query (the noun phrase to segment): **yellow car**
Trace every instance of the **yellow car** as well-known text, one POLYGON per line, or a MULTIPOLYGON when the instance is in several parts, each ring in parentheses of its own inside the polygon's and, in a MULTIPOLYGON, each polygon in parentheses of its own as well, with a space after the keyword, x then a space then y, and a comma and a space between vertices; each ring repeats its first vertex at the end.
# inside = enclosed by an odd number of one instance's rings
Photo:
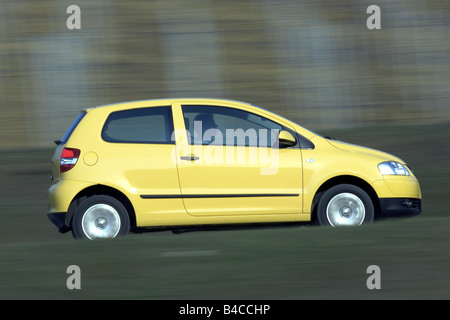
POLYGON ((175 229, 189 226, 224 226, 266 223, 308 222, 334 226, 357 226, 370 223, 376 218, 386 216, 413 215, 421 213, 421 193, 419 184, 413 173, 401 159, 386 153, 325 138, 265 109, 243 102, 214 99, 161 99, 120 103, 83 109, 61 139, 55 141, 57 147, 53 157, 53 169, 52 184, 48 191, 50 220, 63 232, 71 230, 75 238, 112 238, 132 232, 156 228, 175 229))

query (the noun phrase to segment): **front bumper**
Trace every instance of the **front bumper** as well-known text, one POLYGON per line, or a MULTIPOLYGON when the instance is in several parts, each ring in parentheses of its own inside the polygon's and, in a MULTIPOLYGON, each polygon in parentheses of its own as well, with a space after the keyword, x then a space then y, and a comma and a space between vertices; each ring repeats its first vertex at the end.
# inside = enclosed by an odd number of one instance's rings
POLYGON ((66 212, 59 212, 57 213, 51 213, 47 215, 50 221, 58 228, 59 232, 64 233, 68 232, 70 229, 66 224, 66 212))
POLYGON ((402 217, 415 216, 421 214, 422 208, 421 199, 415 198, 380 198, 380 217, 384 218, 391 217, 402 217))

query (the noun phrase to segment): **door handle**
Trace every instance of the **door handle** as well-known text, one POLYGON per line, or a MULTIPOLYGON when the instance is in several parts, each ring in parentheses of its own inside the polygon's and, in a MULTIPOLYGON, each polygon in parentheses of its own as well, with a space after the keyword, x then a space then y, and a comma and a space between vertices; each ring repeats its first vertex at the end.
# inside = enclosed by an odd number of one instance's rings
POLYGON ((181 160, 192 161, 199 160, 199 157, 198 157, 194 155, 191 155, 187 156, 181 156, 180 160, 181 158, 181 160))

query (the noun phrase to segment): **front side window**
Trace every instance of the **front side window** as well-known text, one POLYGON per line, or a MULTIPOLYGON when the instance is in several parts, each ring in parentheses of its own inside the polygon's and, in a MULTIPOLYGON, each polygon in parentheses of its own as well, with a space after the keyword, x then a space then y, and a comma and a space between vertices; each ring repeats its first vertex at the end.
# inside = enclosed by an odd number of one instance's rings
POLYGON ((279 124, 256 114, 237 109, 217 106, 186 105, 182 107, 186 128, 191 144, 235 146, 249 146, 270 147, 274 146, 277 141, 280 130, 288 130, 279 124))
POLYGON ((102 130, 102 137, 104 141, 116 143, 142 143, 165 144, 172 144, 175 142, 171 140, 171 135, 173 131, 173 123, 171 109, 170 107, 153 107, 149 108, 141 108, 112 112, 107 119, 102 130))

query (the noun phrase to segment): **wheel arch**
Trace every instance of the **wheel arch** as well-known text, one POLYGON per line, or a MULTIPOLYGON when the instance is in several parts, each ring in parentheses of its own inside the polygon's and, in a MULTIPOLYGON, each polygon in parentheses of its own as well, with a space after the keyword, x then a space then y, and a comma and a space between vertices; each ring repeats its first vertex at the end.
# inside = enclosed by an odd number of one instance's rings
POLYGON ((95 195, 107 195, 112 197, 116 199, 122 203, 126 209, 128 213, 130 220, 130 227, 135 229, 136 225, 136 220, 135 211, 133 206, 131 202, 126 195, 122 192, 112 187, 104 185, 99 184, 88 187, 80 191, 74 198, 70 204, 66 217, 66 225, 71 228, 71 222, 74 214, 78 206, 85 200, 95 195))
POLYGON ((381 208, 379 199, 377 194, 373 187, 366 181, 358 177, 350 175, 340 175, 332 178, 324 182, 317 190, 315 194, 312 202, 311 211, 311 221, 316 222, 317 220, 317 206, 320 199, 323 193, 327 190, 337 185, 344 184, 349 184, 354 185, 364 190, 368 194, 371 199, 374 206, 375 214, 375 218, 379 215, 381 208))

